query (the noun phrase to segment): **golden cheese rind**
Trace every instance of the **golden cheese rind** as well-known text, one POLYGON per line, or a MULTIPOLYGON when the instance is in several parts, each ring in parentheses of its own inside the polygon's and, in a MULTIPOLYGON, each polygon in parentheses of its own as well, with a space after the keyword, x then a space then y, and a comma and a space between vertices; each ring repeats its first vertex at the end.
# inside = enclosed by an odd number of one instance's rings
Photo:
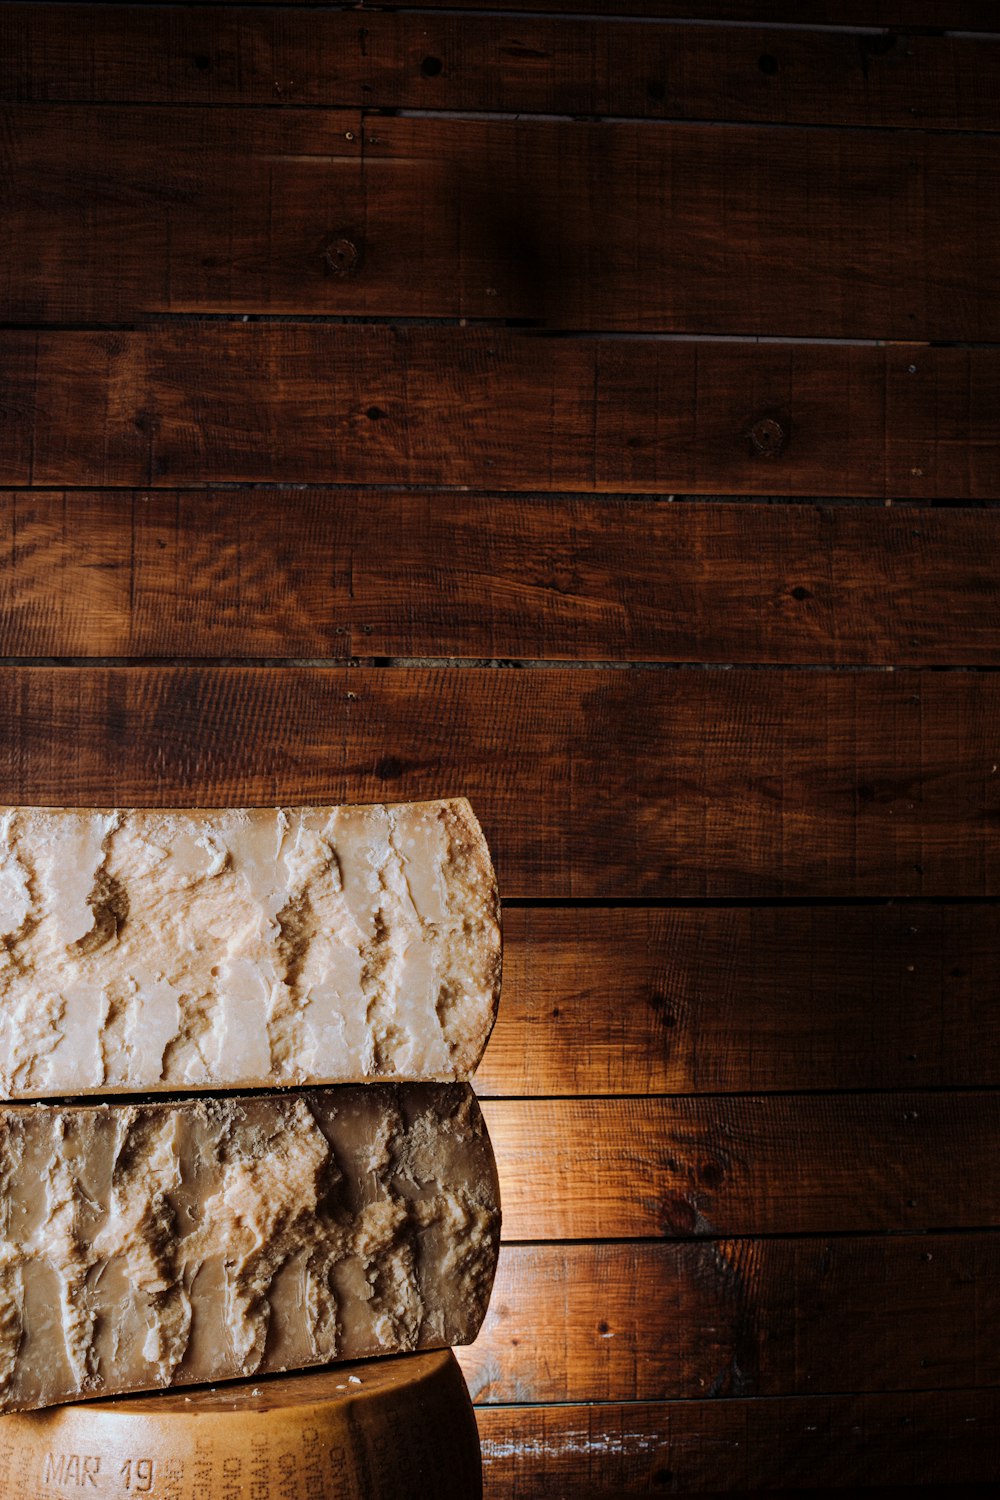
POLYGON ((198 810, 0 808, 0 1097, 19 1098, 306 1085, 378 1079, 466 1080, 472 1076, 492 1029, 499 994, 501 945, 497 883, 484 836, 467 800, 457 799, 396 805, 198 810))
POLYGON ((482 1466, 475 1414, 454 1354, 443 1350, 333 1367, 321 1373, 225 1384, 183 1395, 163 1394, 66 1406, 45 1412, 6 1415, 0 1447, 0 1492, 6 1500, 35 1500, 42 1494, 104 1493, 170 1495, 185 1500, 257 1495, 308 1496, 310 1500, 398 1500, 402 1497, 432 1496, 434 1500, 481 1500, 482 1466))

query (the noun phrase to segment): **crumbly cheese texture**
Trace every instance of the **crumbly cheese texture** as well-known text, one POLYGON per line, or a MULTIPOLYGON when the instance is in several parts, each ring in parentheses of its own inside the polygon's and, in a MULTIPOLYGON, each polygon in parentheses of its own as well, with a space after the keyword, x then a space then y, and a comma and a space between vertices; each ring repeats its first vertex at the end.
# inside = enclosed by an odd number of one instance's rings
POLYGON ((495 1164, 478 1103, 466 1084, 375 1084, 291 1095, 96 1107, 5 1106, 0 1111, 0 1410, 29 1409, 87 1396, 213 1381, 329 1362, 468 1342, 475 1337, 486 1309, 497 1260, 500 1214, 495 1164))
POLYGON ((499 907, 494 873, 482 832, 467 800, 454 799, 415 804, 202 811, 0 808, 0 1097, 23 1098, 101 1093, 297 1085, 382 1078, 448 1080, 470 1078, 489 1039, 501 981, 499 907))

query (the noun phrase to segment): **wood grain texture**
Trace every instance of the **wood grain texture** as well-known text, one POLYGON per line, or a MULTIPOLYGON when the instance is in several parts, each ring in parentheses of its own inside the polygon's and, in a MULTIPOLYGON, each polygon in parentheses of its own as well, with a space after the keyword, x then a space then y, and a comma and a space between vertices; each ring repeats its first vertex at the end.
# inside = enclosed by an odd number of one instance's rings
POLYGON ((1000 782, 995 731, 1000 685, 993 673, 559 670, 283 668, 7 668, 0 671, 0 773, 10 803, 194 805, 401 800, 467 794, 484 823, 505 897, 590 897, 828 895, 997 895, 1000 875, 1000 782))
POLYGON ((993 1320, 981 1314, 1000 1270, 1000 1238, 990 1234, 616 1244, 504 1246, 490 1309, 476 1343, 457 1352, 475 1401, 487 1403, 600 1400, 657 1400, 682 1397, 759 1396, 997 1386, 1000 1370, 993 1320))
POLYGON ((766 1235, 1000 1226, 1000 1195, 996 1183, 996 1143, 1000 1135, 1000 1093, 869 1093, 769 1098, 483 1101, 483 1109, 500 1172, 504 1238, 508 1241, 621 1239, 662 1236, 766 1235))
POLYGON ((951 129, 996 129, 1000 120, 995 88, 997 42, 942 36, 823 32, 762 26, 637 25, 596 17, 378 12, 356 13, 317 8, 287 11, 266 6, 138 6, 79 3, 7 5, 0 13, 0 99, 12 102, 80 102, 296 105, 549 113, 624 117, 951 129))
MULTIPOLYGON (((796 1496, 801 1485, 811 1496, 833 1487, 864 1486, 866 1497, 882 1495, 872 1484, 901 1486, 983 1484, 995 1478, 1000 1457, 1000 1395, 994 1390, 775 1398, 764 1402, 721 1399, 677 1402, 550 1406, 481 1406, 477 1409, 487 1500, 524 1500, 524 1496, 606 1497, 621 1494, 729 1492, 758 1489, 796 1496)), ((892 1491, 896 1500, 909 1500, 914 1489, 892 1491)))
POLYGON ((504 914, 504 984, 498 1020, 476 1078, 477 1094, 490 1095, 599 1095, 995 1085, 1000 1082, 1000 923, 996 908, 911 905, 896 907, 622 910, 507 909, 504 914))
POLYGON ((365 650, 372 628, 363 607, 368 589, 352 600, 353 572, 402 537, 419 550, 420 542, 404 519, 407 497, 388 494, 377 502, 364 493, 265 491, 102 493, 0 492, 0 654, 21 656, 84 655, 146 657, 317 657, 344 659, 365 650))
POLYGON ((116 322, 154 311, 343 311, 342 279, 331 272, 330 250, 343 228, 363 218, 360 115, 305 111, 210 110, 31 105, 0 107, 0 131, 5 141, 8 190, 0 230, 0 247, 5 273, 0 292, 0 317, 9 322, 116 322))
POLYGON ((1000 354, 992 350, 611 339, 548 339, 495 330, 412 327, 202 324, 117 332, 0 332, 0 484, 58 486, 206 485, 217 482, 413 484, 544 491, 586 489, 617 492, 987 498, 1000 492, 1000 443, 994 415, 1000 396, 1000 354))
MULTIPOLYGON (((997 32, 998 26, 997 11, 991 0, 955 0, 944 7, 941 0, 768 0, 767 15, 768 21, 815 25, 874 27, 920 27, 997 32)), ((700 20, 760 21, 761 0, 601 0, 599 7, 594 3, 589 8, 604 15, 655 17, 675 17, 700 20)), ((579 14, 580 0, 509 0, 501 6, 493 0, 465 0, 463 10, 498 10, 564 12, 579 14)), ((421 12, 440 8, 440 0, 413 0, 408 8, 421 12)))
POLYGON ((993 174, 994 147, 987 137, 665 124, 437 121, 400 117, 371 119, 365 125, 366 266, 353 282, 368 311, 531 319, 543 327, 680 333, 988 340, 1000 329, 1000 203, 982 188, 993 174), (405 262, 408 308, 394 307, 405 262))
POLYGON ((1000 512, 987 510, 673 504, 644 500, 262 490, 258 491, 0 494, 0 652, 17 656, 351 657, 438 657, 777 663, 996 665, 1000 660, 1000 586, 985 561, 1000 548, 1000 512))
POLYGON ((989 341, 1000 336, 1000 199, 983 188, 992 180, 994 145, 986 136, 664 124, 450 120, 302 110, 37 105, 0 107, 11 184, 0 233, 4 266, 0 317, 11 323, 118 322, 153 312, 249 312, 524 319, 551 329, 989 341), (348 267, 334 258, 342 242, 360 259, 348 267))

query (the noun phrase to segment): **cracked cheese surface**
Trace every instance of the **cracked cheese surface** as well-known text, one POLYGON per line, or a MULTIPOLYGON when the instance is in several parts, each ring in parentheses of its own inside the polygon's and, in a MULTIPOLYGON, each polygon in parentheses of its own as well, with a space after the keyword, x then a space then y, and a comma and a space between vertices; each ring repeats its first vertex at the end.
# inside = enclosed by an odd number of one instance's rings
POLYGON ((493 869, 481 830, 467 800, 453 799, 414 804, 203 811, 0 808, 0 1097, 21 1098, 114 1092, 294 1085, 385 1078, 451 1080, 472 1077, 495 1018, 500 976, 499 905, 493 869))
POLYGON ((103 1106, 0 1108, 0 1410, 31 1408, 86 1396, 203 1382, 472 1341, 485 1314, 497 1261, 500 1215, 496 1168, 481 1112, 468 1084, 355 1085, 303 1094, 103 1106))

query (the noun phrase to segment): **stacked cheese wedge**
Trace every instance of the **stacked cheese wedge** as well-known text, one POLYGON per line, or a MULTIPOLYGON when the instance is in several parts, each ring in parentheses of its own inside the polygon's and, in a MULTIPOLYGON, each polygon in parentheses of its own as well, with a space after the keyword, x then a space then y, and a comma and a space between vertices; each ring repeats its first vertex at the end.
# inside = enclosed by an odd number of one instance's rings
POLYGON ((499 908, 494 874, 482 832, 467 802, 456 800, 394 806, 198 811, 91 811, 12 808, 0 812, 0 1088, 8 1103, 0 1107, 0 1410, 23 1410, 92 1396, 215 1381, 471 1341, 485 1314, 497 1259, 500 1213, 495 1163, 470 1082, 494 1021, 500 981, 499 908))

